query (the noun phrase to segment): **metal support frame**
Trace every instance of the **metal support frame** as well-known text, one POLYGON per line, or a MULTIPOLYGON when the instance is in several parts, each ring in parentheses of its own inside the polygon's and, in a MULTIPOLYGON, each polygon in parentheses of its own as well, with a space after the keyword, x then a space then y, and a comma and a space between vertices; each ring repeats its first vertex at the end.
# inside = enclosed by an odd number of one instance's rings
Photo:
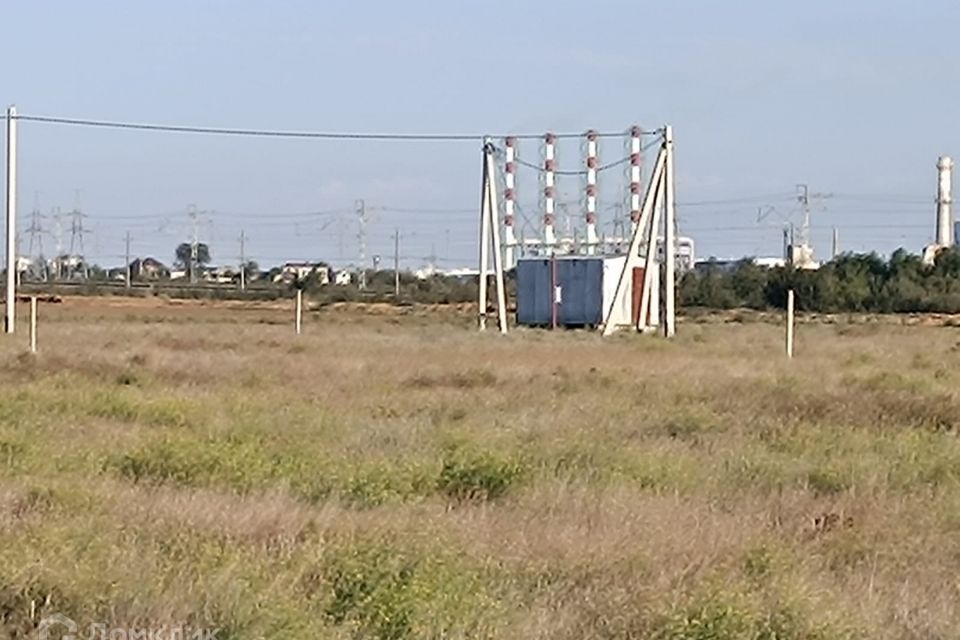
POLYGON ((616 291, 605 314, 602 332, 603 336, 610 336, 617 328, 612 321, 614 309, 622 305, 633 270, 640 262, 639 251, 644 239, 646 248, 645 266, 641 306, 636 328, 641 331, 647 328, 653 287, 662 285, 664 310, 663 334, 668 338, 675 335, 676 290, 675 284, 676 236, 676 209, 672 127, 667 125, 664 130, 663 140, 644 197, 639 219, 634 227, 626 259, 618 281, 616 291), (660 270, 661 282, 654 280, 654 267, 662 219, 664 268, 660 270))
POLYGON ((500 333, 507 334, 506 299, 503 260, 500 237, 500 226, 498 222, 498 210, 496 189, 494 147, 490 138, 485 138, 483 148, 480 240, 478 288, 478 327, 480 331, 486 330, 487 313, 489 260, 492 247, 497 306, 498 322, 500 333))
MULTIPOLYGON (((653 218, 650 222, 650 230, 647 243, 648 249, 645 258, 643 287, 641 295, 641 303, 636 328, 639 332, 645 331, 648 327, 648 319, 651 314, 652 298, 654 288, 660 286, 659 280, 655 278, 656 251, 658 231, 660 227, 665 173, 661 171, 658 181, 650 186, 653 191, 653 218)), ((659 314, 659 309, 654 309, 653 313, 659 314)))
POLYGON ((664 335, 669 338, 674 336, 676 331, 676 293, 675 289, 676 281, 675 271, 676 251, 676 215, 673 130, 671 125, 666 125, 664 135, 664 148, 666 159, 663 178, 665 219, 664 244, 664 258, 665 268, 663 276, 664 288, 664 335))
POLYGON ((17 138, 17 123, 16 110, 15 106, 10 106, 6 113, 6 131, 7 135, 6 154, 6 279, 5 328, 6 334, 13 334, 15 330, 16 311, 17 259, 16 251, 17 247, 16 238, 17 138))

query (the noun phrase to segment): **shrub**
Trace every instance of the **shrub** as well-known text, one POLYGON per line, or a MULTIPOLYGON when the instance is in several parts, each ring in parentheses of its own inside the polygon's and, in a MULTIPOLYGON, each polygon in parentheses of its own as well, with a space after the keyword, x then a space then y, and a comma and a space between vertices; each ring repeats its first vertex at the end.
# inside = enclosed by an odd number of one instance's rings
POLYGON ((308 598, 319 596, 323 614, 333 625, 350 630, 355 638, 375 638, 379 640, 404 640, 418 638, 447 638, 490 637, 489 628, 498 621, 497 601, 487 592, 480 568, 466 563, 448 551, 438 551, 434 544, 427 548, 405 546, 383 539, 370 539, 331 545, 326 549, 320 566, 306 575, 303 582, 308 598))
POLYGON ((471 500, 492 500, 503 496, 516 484, 520 481, 525 472, 525 466, 518 461, 498 459, 490 454, 478 455, 454 455, 448 457, 443 463, 438 482, 438 488, 449 497, 458 501, 471 500))

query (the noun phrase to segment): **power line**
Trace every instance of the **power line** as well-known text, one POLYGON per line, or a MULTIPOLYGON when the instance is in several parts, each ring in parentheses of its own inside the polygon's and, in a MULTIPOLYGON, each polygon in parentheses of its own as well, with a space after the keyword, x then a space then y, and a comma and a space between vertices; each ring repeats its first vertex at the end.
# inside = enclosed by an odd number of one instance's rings
POLYGON ((415 208, 385 207, 375 207, 378 211, 392 213, 413 213, 436 214, 479 213, 479 207, 463 208, 458 209, 454 208, 449 209, 437 208, 415 208))
MULTIPOLYGON (((18 114, 12 117, 19 120, 62 125, 133 130, 258 137, 340 140, 397 141, 480 141, 489 134, 438 134, 394 133, 337 132, 300 131, 172 125, 34 115, 18 114)), ((543 134, 506 134, 492 137, 512 137, 520 139, 541 139, 543 134)), ((559 138, 582 138, 584 133, 563 133, 554 135, 559 138)), ((625 132, 606 132, 597 134, 601 137, 618 137, 626 135, 625 132)), ((642 131, 641 135, 657 135, 659 130, 642 131)))
MULTIPOLYGON (((778 232, 782 231, 782 227, 758 226, 718 226, 710 227, 684 226, 684 232, 702 232, 706 231, 715 232, 738 232, 743 231, 778 232)), ((856 224, 852 225, 835 225, 840 229, 860 229, 864 230, 887 229, 927 229, 929 225, 911 224, 889 224, 885 225, 865 224, 856 224)), ((833 227, 811 227, 812 230, 821 231, 833 227)))
MULTIPOLYGON (((597 173, 602 172, 623 164, 630 161, 630 156, 628 155, 617 160, 600 166, 596 168, 597 173)), ((554 175, 577 176, 586 175, 588 170, 562 170, 557 169, 553 170, 554 175)), ((542 167, 533 163, 528 162, 516 157, 517 164, 536 171, 543 174, 546 170, 542 167)))
POLYGON ((769 201, 774 200, 779 201, 794 200, 796 196, 791 193, 779 193, 775 194, 771 194, 751 196, 747 196, 725 199, 694 201, 678 202, 676 206, 680 207, 685 206, 689 207, 698 206, 705 206, 729 204, 746 204, 761 201, 769 201))
POLYGON ((878 203, 901 204, 928 205, 936 201, 933 199, 922 199, 904 195, 866 194, 852 194, 834 193, 833 198, 839 199, 878 203))

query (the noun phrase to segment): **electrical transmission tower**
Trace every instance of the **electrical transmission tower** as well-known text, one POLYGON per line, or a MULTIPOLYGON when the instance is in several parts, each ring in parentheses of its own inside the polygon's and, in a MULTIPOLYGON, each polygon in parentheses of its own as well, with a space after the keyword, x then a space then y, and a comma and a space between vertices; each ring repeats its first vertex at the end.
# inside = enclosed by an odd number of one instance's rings
POLYGON ((366 257, 367 245, 366 226, 368 221, 366 204, 363 199, 358 199, 355 203, 355 211, 358 218, 358 232, 359 254, 360 269, 358 279, 359 290, 364 290, 366 287, 366 257))
POLYGON ((190 283, 196 283, 196 272, 199 265, 199 248, 200 244, 199 235, 199 227, 208 212, 204 210, 201 211, 197 209, 196 205, 192 204, 188 206, 187 212, 191 227, 190 255, 188 267, 190 283))
POLYGON ((810 193, 809 188, 807 184, 797 184, 797 200, 800 205, 803 216, 801 226, 799 245, 809 248, 812 254, 810 237, 811 217, 811 201, 817 202, 821 202, 826 199, 833 198, 832 194, 816 193, 810 193))
POLYGON ((63 242, 63 217, 60 208, 56 207, 51 212, 54 229, 53 233, 55 244, 54 272, 53 276, 55 280, 63 277, 63 265, 64 261, 63 242))
POLYGON ((87 280, 88 274, 88 265, 85 257, 84 236, 90 232, 84 228, 84 219, 88 216, 82 212, 80 205, 80 191, 76 189, 74 207, 70 214, 71 218, 71 229, 70 252, 68 263, 68 268, 72 272, 77 266, 81 267, 83 278, 87 280))
POLYGON ((30 226, 27 230, 29 237, 28 256, 33 260, 35 265, 39 269, 38 274, 45 282, 47 278, 47 272, 43 247, 43 232, 42 223, 43 217, 38 206, 39 196, 35 193, 35 206, 31 213, 31 222, 30 226), (33 251, 36 246, 36 253, 33 251))
POLYGON ((614 214, 612 227, 613 240, 617 253, 621 252, 624 239, 627 238, 627 219, 624 210, 624 204, 618 202, 613 205, 614 214))

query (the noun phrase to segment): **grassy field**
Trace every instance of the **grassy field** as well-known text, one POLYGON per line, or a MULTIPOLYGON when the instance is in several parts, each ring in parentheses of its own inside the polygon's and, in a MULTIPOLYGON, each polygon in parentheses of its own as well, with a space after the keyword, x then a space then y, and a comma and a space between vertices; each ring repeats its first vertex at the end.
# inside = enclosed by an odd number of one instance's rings
POLYGON ((625 335, 606 341, 586 332, 517 331, 506 337, 471 333, 468 315, 372 315, 330 310, 308 314, 304 336, 293 336, 290 312, 282 309, 70 300, 41 308, 40 354, 29 355, 25 331, 0 342, 0 636, 33 637, 40 619, 54 611, 108 628, 219 627, 217 638, 715 639, 960 638, 960 335, 955 328, 874 324, 800 325, 794 363, 781 357, 781 328, 767 323, 682 324, 676 342, 625 335))

